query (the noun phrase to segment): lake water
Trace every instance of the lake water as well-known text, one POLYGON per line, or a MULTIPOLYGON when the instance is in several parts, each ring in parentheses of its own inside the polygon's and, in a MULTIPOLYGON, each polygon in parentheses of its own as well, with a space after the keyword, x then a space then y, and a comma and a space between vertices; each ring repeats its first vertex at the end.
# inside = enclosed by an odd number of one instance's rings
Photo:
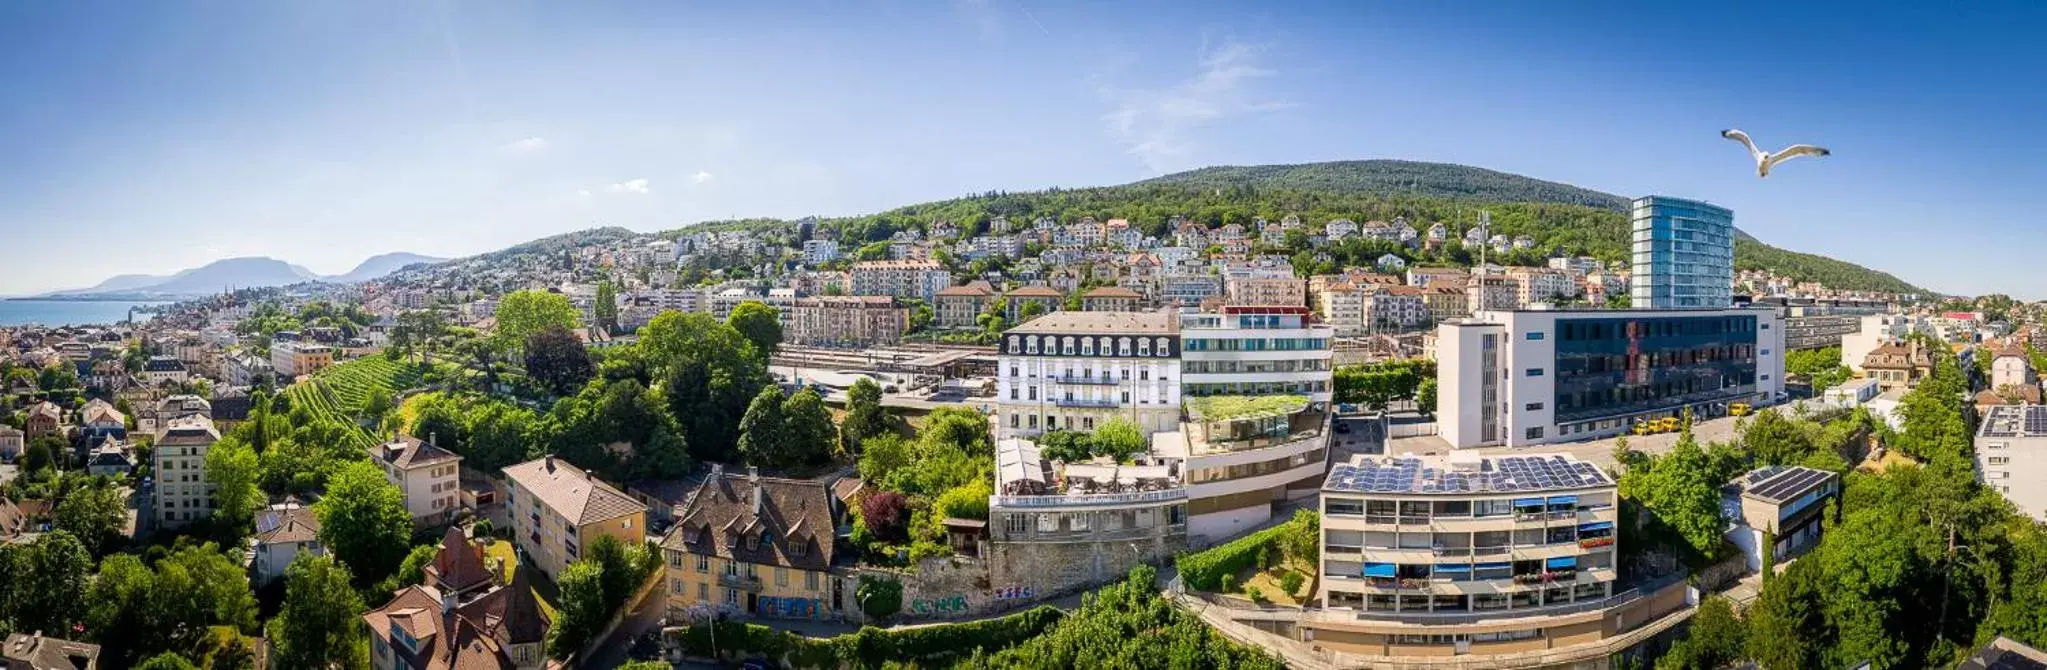
MULTIPOLYGON (((95 324, 112 324, 128 318, 128 311, 130 307, 165 304, 158 302, 77 301, 43 300, 0 300, 0 327, 21 325, 33 323, 51 326, 95 324)), ((148 314, 135 314, 137 321, 146 321, 152 316, 148 314)))

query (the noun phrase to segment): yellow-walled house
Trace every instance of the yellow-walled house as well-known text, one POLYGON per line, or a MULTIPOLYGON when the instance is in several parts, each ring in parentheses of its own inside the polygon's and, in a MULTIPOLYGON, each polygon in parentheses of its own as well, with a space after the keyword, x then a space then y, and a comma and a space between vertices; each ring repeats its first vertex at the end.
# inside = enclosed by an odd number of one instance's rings
POLYGON ((824 482, 762 477, 752 470, 743 475, 716 470, 703 482, 662 543, 667 575, 668 609, 672 620, 685 618, 691 609, 711 609, 760 617, 825 619, 841 609, 831 572, 835 527, 831 491, 824 482))
POLYGON ((561 459, 549 456, 504 468, 507 489, 506 508, 516 546, 525 553, 532 564, 554 580, 570 564, 581 558, 583 550, 599 536, 610 535, 629 547, 646 542, 646 508, 642 503, 561 459))

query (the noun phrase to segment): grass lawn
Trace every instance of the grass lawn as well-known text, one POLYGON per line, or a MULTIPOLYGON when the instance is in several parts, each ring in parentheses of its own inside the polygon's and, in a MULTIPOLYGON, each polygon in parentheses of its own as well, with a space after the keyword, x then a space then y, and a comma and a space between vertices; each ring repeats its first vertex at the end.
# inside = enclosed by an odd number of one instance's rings
MULTIPOLYGON (((536 569, 529 568, 529 579, 543 613, 550 622, 557 619, 556 606, 558 591, 554 583, 536 569)), ((510 583, 518 564, 514 545, 507 541, 494 539, 486 547, 486 557, 500 559, 503 566, 501 577, 506 583, 510 583)))
POLYGON ((1301 602, 1296 600, 1285 592, 1281 583, 1282 576, 1288 572, 1298 572, 1305 578, 1301 590, 1302 596, 1311 598, 1315 590, 1314 566, 1294 562, 1283 567, 1262 570, 1248 569, 1238 575, 1238 583, 1242 585, 1236 595, 1245 595, 1251 586, 1259 589, 1264 599, 1274 605, 1287 606, 1301 606, 1301 602))

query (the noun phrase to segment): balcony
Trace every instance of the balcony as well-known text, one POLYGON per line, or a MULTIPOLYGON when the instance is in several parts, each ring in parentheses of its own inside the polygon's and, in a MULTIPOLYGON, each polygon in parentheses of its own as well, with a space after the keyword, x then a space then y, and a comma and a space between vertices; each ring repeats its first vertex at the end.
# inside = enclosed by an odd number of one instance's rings
POLYGON ((1601 538, 1593 538, 1581 539, 1578 543, 1581 548, 1586 549, 1590 549, 1611 546, 1615 543, 1615 538, 1611 537, 1603 537, 1601 538))
POLYGON ((1517 584, 1525 585, 1540 584, 1547 584, 1557 582, 1575 580, 1577 570, 1559 570, 1535 573, 1514 574, 1513 581, 1517 584))
POLYGON ((757 576, 751 576, 739 574, 719 574, 718 583, 722 586, 748 591, 757 592, 763 589, 763 581, 757 576))
POLYGON ((1045 507, 1111 505, 1162 502, 1187 499, 1186 488, 1172 488, 1164 490, 1106 494, 1090 494, 1072 493, 1060 495, 1020 496, 996 496, 996 507, 1045 507))
POLYGON ((1055 401, 1055 406, 1071 408, 1106 408, 1111 409, 1119 407, 1120 403, 1113 399, 1069 399, 1063 398, 1055 401))
POLYGON ((1053 378, 1055 382, 1063 384, 1096 385, 1115 386, 1120 382, 1113 377, 1103 376, 1062 375, 1053 378))

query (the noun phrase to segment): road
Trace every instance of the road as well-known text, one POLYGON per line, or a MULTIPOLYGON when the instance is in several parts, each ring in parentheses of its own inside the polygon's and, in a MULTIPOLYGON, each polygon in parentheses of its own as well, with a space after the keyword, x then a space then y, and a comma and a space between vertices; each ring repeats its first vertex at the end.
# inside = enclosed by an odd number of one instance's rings
POLYGON ((598 645, 596 651, 578 667, 596 670, 606 670, 618 667, 629 661, 628 654, 640 636, 659 630, 666 603, 664 584, 648 591, 647 597, 642 600, 606 641, 598 645))

